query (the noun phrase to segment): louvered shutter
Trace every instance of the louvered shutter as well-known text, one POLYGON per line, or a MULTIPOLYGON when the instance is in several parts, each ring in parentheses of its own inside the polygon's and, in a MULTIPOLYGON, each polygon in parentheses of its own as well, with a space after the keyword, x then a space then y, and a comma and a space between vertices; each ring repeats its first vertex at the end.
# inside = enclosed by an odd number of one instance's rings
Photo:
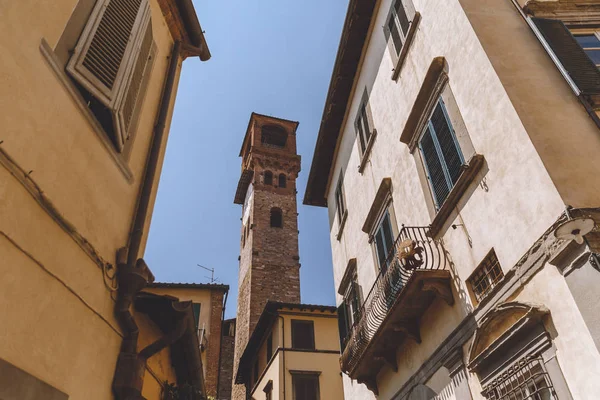
POLYGON ((143 35, 139 49, 134 51, 135 60, 130 75, 126 81, 125 89, 120 93, 122 94, 117 103, 115 120, 116 119, 117 130, 119 134, 120 143, 124 144, 129 137, 134 120, 134 116, 141 91, 143 79, 150 65, 149 58, 153 43, 152 28, 150 21, 148 19, 143 26, 143 35))
POLYGON ((443 159, 453 187, 461 174, 463 161, 461 153, 456 140, 454 131, 450 125, 442 105, 441 100, 437 105, 432 115, 431 121, 442 153, 443 159))
POLYGON ((600 94, 600 72, 596 66, 579 45, 576 40, 563 22, 559 20, 536 18, 532 18, 532 20, 562 65, 580 90, 585 94, 592 95, 596 95, 600 94))
POLYGON ((341 352, 343 352, 345 347, 346 342, 349 331, 348 328, 348 324, 347 307, 345 302, 342 302, 340 306, 339 306, 337 310, 338 320, 339 335, 341 352))
POLYGON ((422 154, 424 163, 426 167, 427 173, 437 206, 439 208, 450 192, 443 169, 429 126, 428 126, 421 138, 419 146, 422 154))
POLYGON ((397 0, 395 6, 395 8, 398 20, 403 33, 405 38, 408 31, 410 24, 405 7, 402 0, 397 0))
POLYGON ((359 284, 355 280, 351 282, 352 287, 351 298, 353 314, 353 324, 355 324, 360 320, 361 314, 360 291, 359 284))
POLYGON ((201 304, 197 303, 193 303, 192 306, 196 331, 198 330, 199 324, 199 318, 200 314, 201 304))
POLYGON ((121 151, 127 136, 126 128, 130 125, 131 119, 128 115, 127 109, 137 98, 139 91, 139 83, 132 100, 128 100, 126 95, 133 77, 141 75, 134 70, 144 69, 135 65, 142 48, 147 47, 148 36, 147 32, 150 16, 148 0, 98 0, 95 7, 67 66, 67 70, 72 77, 103 104, 113 112, 116 145, 121 151))

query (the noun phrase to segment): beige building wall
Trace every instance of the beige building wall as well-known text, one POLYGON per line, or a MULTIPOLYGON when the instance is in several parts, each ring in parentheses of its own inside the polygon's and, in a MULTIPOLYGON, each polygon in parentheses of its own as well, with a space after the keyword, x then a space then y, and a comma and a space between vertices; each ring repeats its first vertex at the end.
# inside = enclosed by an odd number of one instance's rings
MULTIPOLYGON (((413 0, 414 8, 423 15, 397 82, 390 79, 394 67, 382 29, 391 6, 391 0, 378 1, 338 143, 327 193, 336 292, 350 258, 356 258, 358 278, 365 298, 372 286, 378 273, 374 252, 362 228, 382 178, 392 177, 393 225, 428 226, 433 218, 429 190, 419 178, 418 160, 399 139, 429 65, 435 57, 444 56, 448 64, 449 82, 443 96, 454 99, 457 109, 450 118, 461 118, 476 153, 485 156, 485 165, 446 223, 440 234, 453 262, 455 304, 452 308, 437 302, 427 311, 421 324, 422 344, 406 343, 398 352, 399 372, 384 368, 378 377, 380 399, 391 398, 465 316, 476 309, 463 283, 493 247, 505 273, 510 269, 564 210, 566 204, 587 206, 599 204, 594 182, 598 179, 596 161, 569 162, 578 150, 597 153, 598 133, 538 43, 518 18, 509 1, 493 1, 486 5, 466 0, 413 0), (377 136, 363 174, 357 171, 360 158, 354 123, 365 89, 369 96, 369 104, 377 136), (335 214, 335 188, 340 172, 344 170, 344 193, 347 200, 348 215, 341 237, 338 241, 339 221, 335 214)), ((600 388, 593 377, 600 375, 600 356, 565 283, 554 266, 549 265, 529 282, 528 286, 516 299, 545 305, 550 308, 556 329, 570 326, 572 331, 559 333, 556 343, 560 365, 576 399, 593 398, 600 388), (586 351, 586 370, 577 367, 576 355, 586 351)), ((366 387, 344 376, 344 390, 347 399, 376 398, 366 387)), ((471 391, 478 400, 480 389, 471 391)))
MULTIPOLYGON (((112 399, 111 386, 121 340, 121 331, 115 319, 110 279, 102 275, 114 273, 101 268, 115 264, 115 252, 127 243, 173 44, 172 38, 157 1, 151 0, 153 35, 157 50, 130 156, 119 165, 78 107, 52 66, 52 53, 77 3, 73 0, 63 0, 56 2, 17 1, 3 5, 0 29, 1 70, 0 119, 4 131, 0 140, 0 272, 3 278, 0 284, 0 358, 67 394, 70 399, 112 399)), ((163 379, 172 377, 166 353, 150 360, 144 393, 147 398, 156 399, 163 379)), ((166 139, 161 152, 151 203, 152 210, 166 139)), ((176 96, 172 96, 167 122, 168 129, 176 96)), ((142 243, 142 256, 150 218, 150 211, 142 243)), ((140 347, 154 339, 141 335, 140 347)))
POLYGON ((293 310, 291 311, 282 311, 278 314, 283 318, 277 318, 270 330, 263 335, 263 341, 257 352, 260 373, 258 382, 251 393, 252 399, 261 400, 267 398, 264 389, 270 380, 273 385, 273 399, 293 399, 293 393, 292 372, 298 371, 315 372, 320 373, 319 378, 320 400, 340 400, 344 399, 342 380, 340 376, 339 361, 339 339, 337 319, 330 314, 293 310), (292 345, 291 320, 308 320, 313 321, 315 338, 315 351, 293 350, 292 345), (267 338, 272 334, 273 340, 273 358, 267 365, 267 338), (282 331, 282 319, 284 328, 282 331))

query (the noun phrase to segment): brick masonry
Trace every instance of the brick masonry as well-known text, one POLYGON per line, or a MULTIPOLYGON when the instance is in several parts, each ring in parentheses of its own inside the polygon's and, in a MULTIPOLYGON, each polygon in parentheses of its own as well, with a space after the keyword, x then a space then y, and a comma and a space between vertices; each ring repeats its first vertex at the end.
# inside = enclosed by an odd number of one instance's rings
MULTIPOLYGON (((235 376, 239 359, 245 350, 246 344, 268 300, 296 303, 300 302, 299 258, 296 189, 296 179, 300 170, 300 158, 296 153, 296 141, 295 130, 298 123, 253 114, 242 150, 243 162, 243 169, 251 169, 254 173, 252 181, 244 207, 241 231, 239 277, 237 315, 237 323, 233 370, 235 376), (280 126, 288 133, 285 147, 277 148, 266 145, 261 141, 262 127, 269 124, 280 126), (271 214, 274 207, 282 211, 282 227, 271 227, 271 214), (265 182, 265 172, 272 172, 272 183, 265 182), (279 174, 285 175, 285 188, 279 185, 279 174)), ((247 397, 245 387, 233 384, 232 399, 243 400, 247 397)))
POLYGON ((207 364, 205 368, 206 372, 205 380, 206 392, 209 396, 216 396, 219 376, 219 361, 221 344, 222 332, 221 333, 222 325, 223 301, 224 293, 223 291, 211 290, 210 319, 210 333, 208 341, 206 359, 207 364))
POLYGON ((235 336, 230 333, 230 324, 235 325, 235 319, 224 321, 224 328, 221 340, 221 360, 218 387, 218 395, 217 400, 231 400, 233 372, 234 349, 235 345, 235 336))

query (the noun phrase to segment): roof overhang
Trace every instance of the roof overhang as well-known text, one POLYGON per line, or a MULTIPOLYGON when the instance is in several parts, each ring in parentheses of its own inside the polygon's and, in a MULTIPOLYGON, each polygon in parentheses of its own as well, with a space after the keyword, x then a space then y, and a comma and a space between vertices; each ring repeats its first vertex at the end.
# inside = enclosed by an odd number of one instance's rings
POLYGON ((181 41, 183 44, 183 53, 185 57, 194 56, 198 56, 202 61, 206 61, 211 58, 211 54, 205 39, 204 33, 201 27, 193 5, 192 0, 158 0, 162 12, 172 36, 175 41, 181 41))
POLYGON ((338 140, 340 134, 364 47, 375 8, 377 0, 351 0, 349 4, 330 84, 324 109, 303 203, 307 205, 327 207, 326 193, 327 186, 338 140))

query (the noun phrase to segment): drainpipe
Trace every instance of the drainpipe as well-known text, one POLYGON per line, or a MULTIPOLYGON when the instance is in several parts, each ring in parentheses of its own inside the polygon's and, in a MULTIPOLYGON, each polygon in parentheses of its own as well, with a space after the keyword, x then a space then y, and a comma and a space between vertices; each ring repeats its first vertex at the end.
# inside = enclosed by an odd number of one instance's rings
POLYGON ((180 56, 182 45, 180 41, 176 41, 173 48, 165 85, 159 111, 157 122, 155 128, 150 151, 146 165, 140 196, 138 207, 131 234, 127 261, 128 265, 132 265, 136 262, 141 244, 143 234, 147 217, 153 185, 158 168, 159 157, 166 128, 166 123, 172 96, 174 91, 174 87, 178 63, 180 56))
POLYGON ((278 317, 281 321, 282 329, 282 347, 281 345, 282 353, 283 377, 283 400, 285 400, 286 396, 286 382, 287 376, 285 366, 285 327, 284 318, 280 315, 278 315, 278 317))
POLYGON ((164 139, 169 108, 174 90, 174 86, 181 49, 181 42, 177 41, 173 47, 157 120, 141 186, 138 205, 130 237, 128 248, 119 250, 117 254, 117 279, 119 287, 115 310, 115 316, 124 333, 123 339, 113 382, 113 390, 117 400, 136 399, 141 397, 147 357, 160 350, 160 346, 172 339, 178 332, 172 332, 161 338, 162 342, 151 345, 138 355, 137 348, 139 330, 130 309, 134 298, 147 284, 154 281, 154 277, 143 259, 137 259, 140 248, 148 212, 154 182, 158 167, 159 155, 164 139))

